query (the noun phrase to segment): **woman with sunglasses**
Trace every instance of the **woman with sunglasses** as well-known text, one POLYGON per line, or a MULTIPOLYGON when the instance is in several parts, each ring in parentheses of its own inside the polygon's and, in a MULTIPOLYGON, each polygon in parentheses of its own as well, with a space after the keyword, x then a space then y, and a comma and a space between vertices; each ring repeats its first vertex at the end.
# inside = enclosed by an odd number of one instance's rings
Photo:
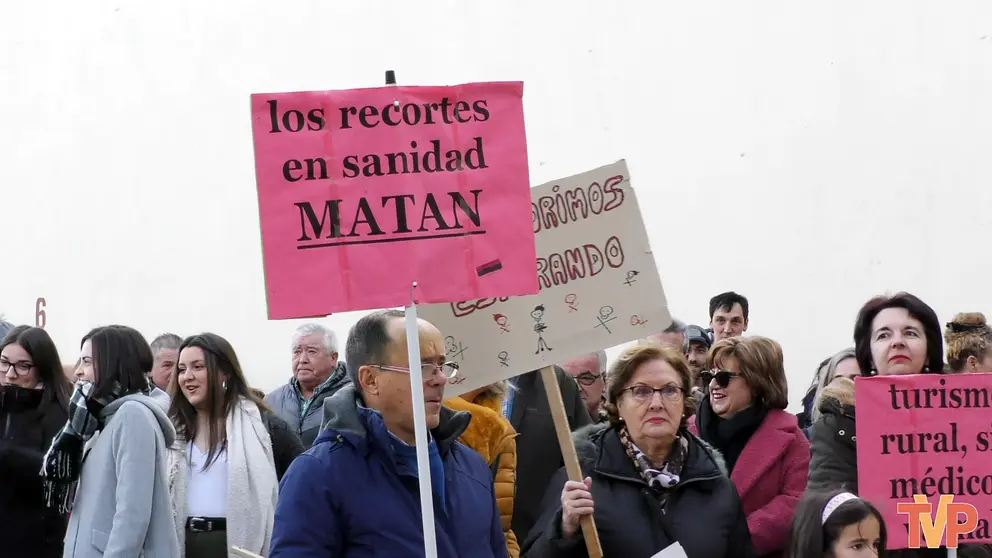
POLYGON ((574 433, 576 448, 585 479, 581 482, 569 481, 564 467, 554 476, 545 497, 542 515, 524 546, 524 558, 568 558, 586 555, 580 524, 582 517, 594 516, 604 557, 649 558, 677 542, 690 558, 740 558, 756 556, 739 498, 718 453, 685 429, 695 402, 689 394, 693 378, 681 350, 650 344, 631 347, 619 356, 608 371, 607 407, 610 423, 590 425, 574 433))
POLYGON ((786 412, 788 391, 782 349, 776 341, 762 337, 731 337, 716 342, 708 354, 706 368, 702 375, 709 388, 708 394, 702 398, 697 414, 691 422, 690 429, 721 452, 742 501, 753 543, 759 557, 783 557, 796 508, 806 488, 810 454, 809 443, 795 416, 786 412))
POLYGON ((66 526, 66 516, 45 506, 43 478, 39 476, 44 454, 55 436, 66 422, 68 404, 72 388, 62 373, 58 352, 51 338, 42 328, 19 326, 12 329, 0 343, 0 539, 4 555, 48 558, 61 557, 66 526))
POLYGON ((268 409, 257 392, 249 388, 234 350, 224 338, 209 332, 186 338, 180 345, 177 371, 169 385, 172 401, 169 415, 176 427, 177 439, 169 452, 169 486, 181 558, 226 558, 232 545, 263 555, 268 555, 278 494, 278 482, 295 457, 304 451, 302 442, 291 428, 268 409))

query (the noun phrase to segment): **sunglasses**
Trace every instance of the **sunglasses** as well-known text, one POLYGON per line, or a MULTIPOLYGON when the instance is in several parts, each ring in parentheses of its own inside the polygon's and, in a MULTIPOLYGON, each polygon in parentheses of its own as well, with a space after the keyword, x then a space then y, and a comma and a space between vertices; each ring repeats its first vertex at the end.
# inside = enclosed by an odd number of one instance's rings
POLYGON ((728 387, 732 379, 740 376, 739 373, 723 370, 714 372, 709 370, 701 372, 701 377, 703 381, 704 385, 708 386, 715 378, 717 384, 720 388, 724 388, 728 387))

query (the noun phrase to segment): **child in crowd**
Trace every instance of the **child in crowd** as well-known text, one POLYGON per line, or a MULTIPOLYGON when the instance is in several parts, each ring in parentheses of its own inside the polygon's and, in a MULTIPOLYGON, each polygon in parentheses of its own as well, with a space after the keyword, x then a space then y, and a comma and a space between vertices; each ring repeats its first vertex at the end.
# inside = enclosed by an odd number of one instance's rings
POLYGON ((788 558, 882 558, 886 556, 886 527, 880 512, 870 503, 850 493, 841 491, 807 493, 798 506, 792 528, 788 549, 788 558))

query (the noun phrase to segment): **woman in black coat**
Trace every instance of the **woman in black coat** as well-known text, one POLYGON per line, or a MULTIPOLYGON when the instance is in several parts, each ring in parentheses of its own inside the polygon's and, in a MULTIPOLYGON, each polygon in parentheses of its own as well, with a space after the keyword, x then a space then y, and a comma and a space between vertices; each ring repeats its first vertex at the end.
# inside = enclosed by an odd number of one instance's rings
POLYGON ((71 386, 63 373, 61 362, 53 341, 43 329, 20 326, 11 330, 0 342, 0 555, 16 558, 25 557, 49 558, 62 556, 63 540, 66 529, 66 518, 45 506, 43 479, 40 474, 44 455, 56 435, 66 422, 71 386))
POLYGON ((686 430, 687 418, 692 415, 691 375, 683 355, 672 349, 646 344, 626 350, 611 367, 606 407, 611 423, 587 426, 574 434, 585 482, 569 482, 564 468, 554 476, 544 500, 542 516, 530 534, 522 552, 525 558, 576 558, 588 556, 579 526, 582 517, 593 514, 604 555, 628 558, 648 558, 678 542, 689 558, 749 558, 756 557, 739 497, 719 454, 686 430))

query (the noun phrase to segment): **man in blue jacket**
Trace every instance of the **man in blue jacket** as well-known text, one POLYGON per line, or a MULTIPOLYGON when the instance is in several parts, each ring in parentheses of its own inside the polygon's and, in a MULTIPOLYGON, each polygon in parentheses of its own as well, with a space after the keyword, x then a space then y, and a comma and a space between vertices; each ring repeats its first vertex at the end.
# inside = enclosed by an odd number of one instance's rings
MULTIPOLYGON (((360 319, 350 331, 345 350, 352 382, 324 402, 324 427, 312 448, 294 461, 282 480, 269 558, 385 558, 425 556, 418 486, 414 428, 404 314, 395 310, 376 311, 360 319)), ((507 551, 489 467, 479 454, 457 441, 470 422, 471 414, 442 407, 444 387, 455 367, 445 361, 443 335, 431 324, 421 319, 419 333, 429 445, 430 469, 433 491, 438 558, 507 558, 507 551)))

